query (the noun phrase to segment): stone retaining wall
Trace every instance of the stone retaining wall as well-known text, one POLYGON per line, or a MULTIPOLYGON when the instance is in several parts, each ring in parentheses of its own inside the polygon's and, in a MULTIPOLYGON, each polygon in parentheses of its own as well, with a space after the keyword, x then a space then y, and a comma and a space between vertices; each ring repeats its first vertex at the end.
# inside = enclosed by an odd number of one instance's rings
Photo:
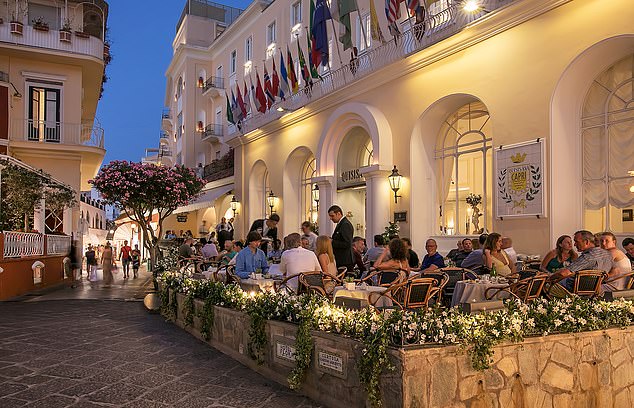
MULTIPOLYGON (((396 369, 382 375, 381 384, 384 407, 417 408, 453 407, 457 408, 514 407, 538 408, 595 407, 631 408, 634 404, 634 326, 626 329, 610 329, 605 331, 555 335, 529 339, 517 344, 505 344, 495 347, 494 362, 489 370, 481 372, 472 369, 469 357, 454 346, 421 346, 391 349, 390 355, 396 369)), ((337 335, 314 331, 313 335, 315 347, 312 362, 300 392, 329 407, 353 408, 366 406, 366 395, 358 376, 356 361, 363 349, 359 342, 337 335)), ((248 356, 248 333, 250 320, 247 314, 215 306, 215 322, 209 344, 261 374, 287 386, 286 378, 294 365, 292 359, 297 325, 269 320, 266 326, 268 342, 263 364, 259 365, 248 356)), ((200 320, 195 316, 193 327, 184 327, 183 296, 179 294, 177 298, 179 306, 176 323, 203 341, 200 331, 200 320)), ((194 303, 197 311, 202 309, 203 303, 197 299, 194 303)))

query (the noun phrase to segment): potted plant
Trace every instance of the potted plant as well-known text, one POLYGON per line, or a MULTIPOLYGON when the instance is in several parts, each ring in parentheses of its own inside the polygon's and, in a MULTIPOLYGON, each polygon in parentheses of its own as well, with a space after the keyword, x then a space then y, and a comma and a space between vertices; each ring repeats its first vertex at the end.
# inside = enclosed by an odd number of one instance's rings
POLYGON ((89 34, 82 31, 75 31, 75 35, 80 38, 84 38, 86 39, 90 37, 90 35, 89 34))
POLYGON ((34 29, 40 31, 49 31, 49 24, 45 21, 43 17, 39 17, 37 18, 32 20, 33 26, 34 29))
POLYGON ((67 18, 60 29, 59 34, 59 38, 61 42, 71 42, 72 34, 72 29, 70 23, 70 22, 67 18))
POLYGON ((356 289, 356 284, 355 286, 354 278, 351 276, 349 276, 344 278, 344 286, 346 290, 352 291, 356 289))
POLYGON ((17 35, 22 35, 24 26, 22 22, 23 18, 26 14, 27 9, 23 1, 15 0, 15 7, 11 10, 10 33, 17 35))

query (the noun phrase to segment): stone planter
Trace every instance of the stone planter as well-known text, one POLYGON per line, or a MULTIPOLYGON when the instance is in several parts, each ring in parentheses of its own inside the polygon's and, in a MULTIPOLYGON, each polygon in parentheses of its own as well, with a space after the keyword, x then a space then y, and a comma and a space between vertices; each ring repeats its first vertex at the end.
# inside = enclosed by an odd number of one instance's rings
POLYGON ((24 26, 22 22, 21 22, 14 21, 10 22, 10 32, 13 34, 18 35, 22 35, 24 26))
POLYGON ((72 32, 68 31, 62 31, 59 31, 59 38, 60 42, 65 42, 70 43, 72 38, 72 32))

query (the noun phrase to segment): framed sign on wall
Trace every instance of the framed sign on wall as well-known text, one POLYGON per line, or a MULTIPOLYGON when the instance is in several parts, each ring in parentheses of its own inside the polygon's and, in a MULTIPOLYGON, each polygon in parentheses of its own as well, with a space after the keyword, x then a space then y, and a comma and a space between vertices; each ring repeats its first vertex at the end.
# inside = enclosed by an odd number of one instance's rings
POLYGON ((512 145, 496 147, 494 151, 495 175, 495 214, 497 218, 535 216, 540 217, 545 216, 544 175, 544 140, 540 138, 527 142, 512 145))

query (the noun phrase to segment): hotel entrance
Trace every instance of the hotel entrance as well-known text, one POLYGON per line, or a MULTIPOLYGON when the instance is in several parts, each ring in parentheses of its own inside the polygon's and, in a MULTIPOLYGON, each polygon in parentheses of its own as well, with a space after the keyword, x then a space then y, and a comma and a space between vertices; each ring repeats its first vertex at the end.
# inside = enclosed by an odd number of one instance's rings
POLYGON ((372 164, 373 156, 373 148, 371 138, 362 127, 355 127, 347 133, 340 147, 337 160, 337 193, 334 203, 342 208, 345 216, 350 220, 354 228, 354 236, 366 237, 367 200, 366 195, 366 182, 361 170, 372 164))

